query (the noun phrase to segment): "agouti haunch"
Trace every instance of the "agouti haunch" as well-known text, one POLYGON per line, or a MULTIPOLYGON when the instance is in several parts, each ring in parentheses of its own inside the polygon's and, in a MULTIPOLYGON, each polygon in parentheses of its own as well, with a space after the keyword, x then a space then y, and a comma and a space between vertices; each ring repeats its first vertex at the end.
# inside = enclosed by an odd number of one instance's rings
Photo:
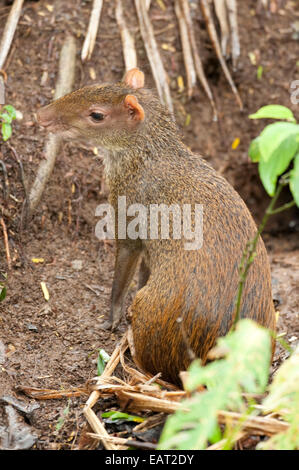
MULTIPOLYGON (((110 202, 114 209, 117 218, 119 197, 126 196, 126 205, 141 204, 146 207, 153 205, 200 205, 203 209, 203 244, 197 249, 186 249, 186 239, 162 238, 160 231, 158 238, 120 238, 116 221, 116 259, 111 301, 109 326, 115 329, 121 318, 124 300, 140 259, 139 289, 130 308, 136 362, 146 371, 155 374, 162 371, 162 378, 175 383, 179 382, 178 373, 187 368, 190 362, 190 350, 204 361, 218 337, 226 334, 233 323, 239 279, 239 265, 247 242, 255 235, 256 226, 244 202, 230 184, 199 156, 193 154, 181 141, 173 118, 151 90, 144 89, 144 75, 139 69, 131 69, 120 83, 87 86, 69 94, 38 110, 38 122, 50 130, 72 140, 104 148, 105 173, 110 187, 110 202)), ((269 263, 262 239, 258 243, 256 257, 251 267, 244 287, 241 306, 241 318, 247 317, 270 329, 275 330, 275 314, 272 300, 269 263)), ((194 216, 191 223, 194 229, 194 216)))

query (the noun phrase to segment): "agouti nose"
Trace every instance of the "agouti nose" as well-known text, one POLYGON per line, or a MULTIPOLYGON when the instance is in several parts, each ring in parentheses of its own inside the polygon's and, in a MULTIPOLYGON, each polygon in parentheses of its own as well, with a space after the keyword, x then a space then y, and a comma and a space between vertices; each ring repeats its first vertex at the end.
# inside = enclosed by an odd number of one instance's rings
POLYGON ((44 127, 48 127, 52 124, 54 123, 54 119, 52 111, 50 109, 46 109, 49 107, 43 107, 45 108, 40 108, 37 112, 37 120, 40 125, 44 127))

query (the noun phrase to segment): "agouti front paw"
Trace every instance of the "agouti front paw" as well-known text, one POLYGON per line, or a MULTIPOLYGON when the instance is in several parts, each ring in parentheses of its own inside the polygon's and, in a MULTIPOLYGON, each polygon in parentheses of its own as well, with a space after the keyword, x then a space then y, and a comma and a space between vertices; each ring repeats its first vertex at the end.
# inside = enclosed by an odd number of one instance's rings
POLYGON ((112 322, 109 320, 108 320, 104 321, 104 322, 100 324, 100 329, 109 330, 113 329, 112 328, 112 322))
POLYGON ((100 324, 100 328, 105 330, 109 330, 114 331, 118 326, 120 322, 120 320, 116 320, 113 322, 109 321, 111 320, 107 320, 100 324))

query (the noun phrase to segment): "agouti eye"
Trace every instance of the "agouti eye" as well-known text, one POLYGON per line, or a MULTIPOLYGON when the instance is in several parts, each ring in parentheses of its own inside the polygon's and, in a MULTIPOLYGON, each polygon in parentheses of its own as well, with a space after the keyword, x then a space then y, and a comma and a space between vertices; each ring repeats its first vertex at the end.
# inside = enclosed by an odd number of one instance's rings
POLYGON ((104 115, 104 114, 96 112, 92 112, 90 115, 93 120, 97 122, 99 122, 103 120, 105 116, 104 115))

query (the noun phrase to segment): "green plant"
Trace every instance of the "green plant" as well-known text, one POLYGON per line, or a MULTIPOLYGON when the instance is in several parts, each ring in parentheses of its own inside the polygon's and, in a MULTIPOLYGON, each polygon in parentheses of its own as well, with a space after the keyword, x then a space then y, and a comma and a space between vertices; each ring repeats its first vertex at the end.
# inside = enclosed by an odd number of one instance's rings
POLYGON ((61 416, 59 418, 56 424, 55 428, 57 432, 60 431, 63 426, 65 422, 65 420, 68 415, 70 411, 71 399, 68 399, 68 401, 67 405, 64 409, 61 416))
POLYGON ((254 114, 248 116, 252 119, 260 119, 264 118, 281 119, 286 120, 273 123, 266 126, 258 137, 251 142, 249 150, 249 156, 253 162, 258 162, 259 174, 264 187, 267 192, 272 198, 254 238, 247 243, 239 268, 240 272, 240 281, 237 295, 234 327, 239 319, 242 294, 249 269, 255 257, 258 240, 267 223, 270 216, 278 213, 290 208, 295 205, 299 206, 299 126, 296 121, 291 110, 283 106, 277 105, 269 105, 261 108, 254 114), (279 207, 275 207, 282 190, 285 186, 289 186, 290 191, 294 199, 279 207), (285 173, 292 164, 294 167, 285 173))
POLYGON ((97 363, 97 372, 98 376, 102 375, 103 371, 104 372, 106 364, 107 364, 110 359, 110 357, 108 353, 105 350, 101 349, 100 349, 98 354, 97 363))
MULTIPOLYGON (((4 282, 0 281, 0 302, 4 300, 6 296, 6 287, 4 282)), ((5 273, 1 273, 2 277, 6 280, 7 278, 7 274, 5 273)))
POLYGON ((162 433, 159 444, 159 449, 206 449, 208 442, 215 443, 223 438, 219 427, 217 418, 219 410, 227 410, 238 411, 248 415, 247 406, 242 394, 243 392, 254 393, 263 393, 267 385, 270 361, 270 333, 249 319, 240 320, 235 331, 231 331, 227 336, 218 340, 217 344, 221 350, 225 352, 225 358, 212 362, 205 366, 201 365, 199 360, 195 360, 189 368, 186 389, 193 395, 181 404, 182 408, 168 419, 162 433), (200 393, 195 390, 202 385, 206 386, 207 390, 200 393))
POLYGON ((250 119, 261 119, 265 118, 278 119, 280 121, 267 125, 258 137, 253 140, 249 149, 249 155, 252 161, 259 163, 259 174, 265 189, 270 196, 274 197, 277 191, 277 180, 287 170, 292 162, 294 167, 288 174, 288 178, 284 180, 289 186, 294 199, 290 204, 299 206, 299 126, 296 121, 291 110, 283 106, 277 105, 270 105, 260 108, 255 114, 249 115, 250 119))
POLYGON ((106 423, 107 422, 111 423, 130 422, 136 422, 141 423, 145 421, 145 418, 144 418, 126 413, 117 411, 111 411, 103 413, 102 412, 101 417, 107 419, 106 423))
POLYGON ((11 137, 12 132, 12 128, 11 124, 14 119, 16 119, 16 112, 15 108, 11 105, 5 105, 0 111, 1 132, 2 134, 3 140, 6 141, 11 137))

